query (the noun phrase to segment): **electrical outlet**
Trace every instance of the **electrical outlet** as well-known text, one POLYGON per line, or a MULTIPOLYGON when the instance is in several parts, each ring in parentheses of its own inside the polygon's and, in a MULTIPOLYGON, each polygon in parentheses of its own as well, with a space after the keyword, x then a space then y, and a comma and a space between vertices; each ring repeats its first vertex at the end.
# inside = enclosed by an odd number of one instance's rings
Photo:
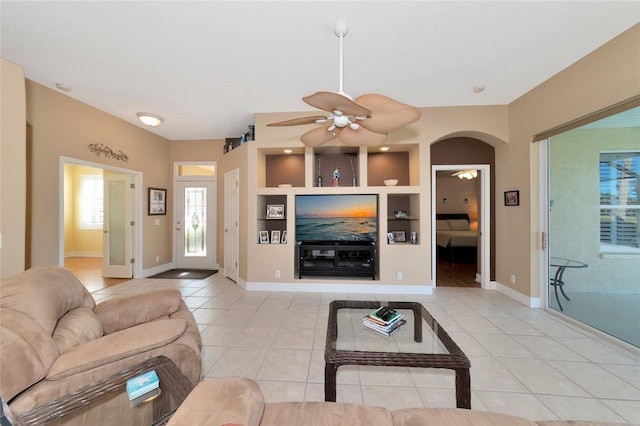
POLYGON ((155 259, 156 263, 160 261, 160 257, 158 256, 157 255, 155 259))
POLYGON ((397 278, 398 280, 402 280, 403 278, 403 272, 397 272, 397 278))
POLYGON ((282 275, 281 274, 280 270, 275 270, 275 277, 278 278, 282 275))
POLYGON ((515 284, 516 282, 516 278, 515 274, 511 274, 511 275, 510 279, 512 284, 515 284))

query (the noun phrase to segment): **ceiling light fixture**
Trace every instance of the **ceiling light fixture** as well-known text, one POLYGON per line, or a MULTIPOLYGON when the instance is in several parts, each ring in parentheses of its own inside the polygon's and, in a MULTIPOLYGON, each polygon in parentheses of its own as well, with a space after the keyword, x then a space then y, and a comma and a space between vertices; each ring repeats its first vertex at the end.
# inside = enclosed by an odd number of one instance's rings
POLYGON ((486 88, 487 87, 483 84, 481 84, 473 87, 473 93, 479 93, 483 92, 486 88))
POLYGON ((143 112, 138 112, 137 115, 141 122, 145 124, 146 125, 154 127, 158 126, 163 122, 164 118, 156 114, 143 112))
POLYGON ((382 148, 381 146, 380 151, 388 151, 389 149, 389 147, 385 146, 383 147, 382 148))
POLYGON ((61 83, 56 83, 56 87, 61 91, 65 92, 69 92, 72 90, 71 86, 61 83))
POLYGON ((461 179, 465 179, 469 180, 473 179, 477 177, 477 170, 473 169, 468 169, 470 170, 462 170, 452 174, 452 176, 456 176, 461 179))
POLYGON ((284 153, 288 154, 292 153, 292 150, 290 149, 286 149, 285 148, 284 153))

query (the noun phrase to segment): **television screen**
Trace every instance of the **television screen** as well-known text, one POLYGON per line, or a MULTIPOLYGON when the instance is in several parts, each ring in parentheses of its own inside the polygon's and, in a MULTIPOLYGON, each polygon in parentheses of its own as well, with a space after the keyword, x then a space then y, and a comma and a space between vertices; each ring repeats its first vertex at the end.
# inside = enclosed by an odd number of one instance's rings
POLYGON ((296 195, 295 202, 295 217, 296 225, 295 232, 297 241, 377 241, 377 210, 378 200, 376 194, 338 195, 322 195, 296 195))

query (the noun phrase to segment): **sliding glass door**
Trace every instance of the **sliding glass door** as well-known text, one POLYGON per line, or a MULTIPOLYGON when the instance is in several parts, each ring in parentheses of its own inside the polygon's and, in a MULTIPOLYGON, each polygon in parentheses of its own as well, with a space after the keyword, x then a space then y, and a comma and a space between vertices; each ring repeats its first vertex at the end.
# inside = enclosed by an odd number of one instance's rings
POLYGON ((640 227, 638 223, 640 214, 640 106, 548 138, 548 180, 549 186, 548 233, 548 307, 597 329, 636 346, 640 346, 640 227))

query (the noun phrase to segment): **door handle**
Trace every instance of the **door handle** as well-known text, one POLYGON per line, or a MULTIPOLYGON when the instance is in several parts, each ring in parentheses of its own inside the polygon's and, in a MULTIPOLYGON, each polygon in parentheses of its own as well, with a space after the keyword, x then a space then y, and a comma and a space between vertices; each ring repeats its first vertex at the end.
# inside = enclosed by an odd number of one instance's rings
POLYGON ((182 229, 178 227, 174 229, 177 231, 180 231, 182 229))
POLYGON ((107 229, 103 229, 103 233, 106 234, 108 233, 108 230, 107 229))

